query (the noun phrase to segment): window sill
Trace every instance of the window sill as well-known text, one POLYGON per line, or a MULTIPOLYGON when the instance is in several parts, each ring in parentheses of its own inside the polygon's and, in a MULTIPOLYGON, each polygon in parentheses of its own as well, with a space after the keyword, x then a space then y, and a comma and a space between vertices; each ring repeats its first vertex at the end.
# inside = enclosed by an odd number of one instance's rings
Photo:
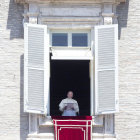
MULTIPOLYGON (((39 125, 41 126, 43 126, 46 127, 44 126, 51 127, 53 126, 53 123, 51 117, 52 116, 49 116, 45 117, 40 115, 39 118, 39 125)), ((94 128, 95 127, 103 127, 103 115, 99 115, 101 116, 93 116, 92 123, 94 128)))
POLYGON ((92 48, 90 46, 82 47, 71 47, 65 46, 63 47, 57 46, 55 47, 50 47, 53 51, 53 49, 60 50, 60 49, 64 50, 62 49, 66 50, 70 50, 73 49, 71 50, 78 49, 85 49, 83 50, 88 49, 92 48))
MULTIPOLYGON (((96 133, 92 133, 92 136, 95 140, 95 138, 100 139, 98 138, 103 139, 108 139, 109 138, 111 140, 116 140, 116 136, 113 134, 108 134, 96 133)), ((30 134, 29 133, 28 138, 41 138, 39 139, 45 138, 49 138, 53 139, 54 137, 54 133, 40 133, 38 134, 30 134)))

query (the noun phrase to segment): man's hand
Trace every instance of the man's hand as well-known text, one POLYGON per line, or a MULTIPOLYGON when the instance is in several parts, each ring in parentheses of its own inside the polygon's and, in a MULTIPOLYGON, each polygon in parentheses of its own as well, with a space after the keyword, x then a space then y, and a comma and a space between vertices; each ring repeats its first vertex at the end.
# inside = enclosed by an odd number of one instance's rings
POLYGON ((75 110, 73 106, 71 109, 74 110, 75 110))
POLYGON ((65 106, 64 109, 65 111, 67 108, 67 106, 65 106))

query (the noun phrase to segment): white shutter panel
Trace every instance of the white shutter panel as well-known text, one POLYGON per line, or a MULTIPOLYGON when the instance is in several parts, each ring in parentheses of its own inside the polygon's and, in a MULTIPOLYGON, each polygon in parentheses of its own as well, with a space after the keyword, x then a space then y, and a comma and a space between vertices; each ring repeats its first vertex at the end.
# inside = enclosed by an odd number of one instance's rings
POLYGON ((47 30, 47 26, 43 25, 31 24, 25 23, 24 30, 25 51, 24 54, 24 111, 27 112, 33 113, 46 114, 47 112, 47 103, 49 96, 49 46, 47 46, 48 40, 47 30))
POLYGON ((105 114, 114 113, 118 111, 118 49, 117 43, 118 41, 118 25, 114 25, 107 25, 95 26, 95 114, 105 114))

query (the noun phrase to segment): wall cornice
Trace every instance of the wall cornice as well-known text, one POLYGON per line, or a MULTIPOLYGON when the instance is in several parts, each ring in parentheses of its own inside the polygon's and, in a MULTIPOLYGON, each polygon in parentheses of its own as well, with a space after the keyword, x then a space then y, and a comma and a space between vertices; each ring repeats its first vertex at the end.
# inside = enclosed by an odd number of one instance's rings
POLYGON ((118 4, 122 2, 126 2, 126 0, 15 0, 16 3, 24 3, 22 4, 27 3, 38 3, 42 4, 53 3, 79 3, 79 2, 84 4, 85 3, 96 3, 94 4, 98 3, 96 4, 103 3, 117 3, 118 4))

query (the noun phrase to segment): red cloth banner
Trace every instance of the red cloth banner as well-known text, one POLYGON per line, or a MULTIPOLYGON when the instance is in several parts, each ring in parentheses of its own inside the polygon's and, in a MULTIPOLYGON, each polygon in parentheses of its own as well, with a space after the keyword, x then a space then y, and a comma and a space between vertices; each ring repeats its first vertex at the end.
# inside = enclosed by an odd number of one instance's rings
POLYGON ((60 116, 58 117, 52 117, 54 125, 55 136, 55 140, 91 140, 92 130, 92 117, 90 116, 84 116, 68 117, 60 116))

